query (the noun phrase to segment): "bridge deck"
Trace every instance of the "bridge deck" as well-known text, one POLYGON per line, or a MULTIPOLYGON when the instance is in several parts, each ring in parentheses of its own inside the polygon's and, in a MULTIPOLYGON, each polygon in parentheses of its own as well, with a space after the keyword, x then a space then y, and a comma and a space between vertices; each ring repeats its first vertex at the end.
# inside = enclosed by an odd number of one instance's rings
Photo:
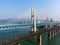
MULTIPOLYGON (((33 24, 9 24, 7 25, 0 25, 0 30, 8 29, 12 29, 17 28, 29 26, 33 26, 33 24)), ((35 25, 39 26, 43 26, 50 25, 50 23, 39 23, 35 25)))

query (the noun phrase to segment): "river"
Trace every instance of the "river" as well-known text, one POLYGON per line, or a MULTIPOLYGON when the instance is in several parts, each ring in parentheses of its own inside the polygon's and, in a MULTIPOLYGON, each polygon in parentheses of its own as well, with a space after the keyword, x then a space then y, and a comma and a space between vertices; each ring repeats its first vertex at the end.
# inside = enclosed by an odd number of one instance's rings
MULTIPOLYGON (((21 36, 22 35, 26 34, 30 34, 31 27, 30 29, 30 27, 26 27, 24 28, 20 28, 16 29, 18 28, 14 29, 2 30, 0 30, 0 42, 1 44, 2 40, 11 39, 17 38, 21 36)), ((60 34, 59 34, 50 40, 49 38, 48 40, 48 36, 47 33, 43 33, 45 34, 42 34, 42 44, 45 45, 60 45, 60 34)), ((30 38, 21 42, 21 45, 38 45, 38 43, 33 42, 35 41, 33 36, 32 38, 30 38)), ((15 43, 14 45, 16 45, 15 43)))

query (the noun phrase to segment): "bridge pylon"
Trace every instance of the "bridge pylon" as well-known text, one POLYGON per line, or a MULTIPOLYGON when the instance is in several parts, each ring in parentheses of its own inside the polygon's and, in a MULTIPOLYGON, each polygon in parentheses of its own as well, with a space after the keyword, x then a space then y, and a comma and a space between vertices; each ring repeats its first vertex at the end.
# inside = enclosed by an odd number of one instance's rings
POLYGON ((31 9, 31 19, 33 26, 32 25, 32 30, 30 31, 35 32, 36 32, 36 15, 34 7, 32 8, 31 9))

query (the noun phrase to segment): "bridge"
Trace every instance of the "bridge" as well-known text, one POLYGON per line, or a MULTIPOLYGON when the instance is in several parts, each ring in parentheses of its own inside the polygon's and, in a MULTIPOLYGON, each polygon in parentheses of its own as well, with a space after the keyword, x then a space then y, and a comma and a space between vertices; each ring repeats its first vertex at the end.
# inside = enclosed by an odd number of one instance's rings
POLYGON ((44 21, 40 23, 37 23, 36 18, 36 16, 34 8, 32 8, 31 11, 31 23, 29 24, 10 24, 0 25, 0 30, 11 29, 19 28, 21 27, 32 26, 30 27, 36 26, 34 27, 41 26, 47 26, 51 24, 52 23, 48 20, 44 21), (34 24, 35 24, 35 25, 34 26, 34 24))
MULTIPOLYGON (((47 32, 48 34, 49 39, 50 39, 55 36, 60 32, 60 27, 59 26, 53 26, 53 24, 49 21, 48 20, 45 22, 40 23, 36 23, 36 15, 34 13, 34 8, 32 8, 31 21, 33 22, 30 24, 12 24, 0 25, 0 30, 11 29, 13 30, 14 29, 22 27, 29 27, 27 26, 33 27, 31 29, 32 33, 31 31, 30 34, 23 35, 16 39, 9 39, 11 40, 6 39, 0 43, 0 45, 9 45, 14 44, 21 45, 20 42, 32 37, 34 37, 36 43, 37 37, 39 41, 38 40, 39 44, 40 45, 42 45, 42 34, 47 32), (48 28, 43 28, 43 30, 39 31, 38 32, 36 28, 38 27, 42 27, 41 26, 47 27, 48 28)), ((56 23, 54 24, 56 25, 56 23)), ((58 23, 57 22, 57 24, 58 24, 58 23)))
MULTIPOLYGON (((30 26, 30 27, 34 25, 32 24, 8 24, 4 25, 0 25, 0 30, 9 29, 13 29, 23 27, 30 26)), ((47 22, 43 23, 39 23, 35 25, 37 26, 47 26, 51 24, 47 22)))

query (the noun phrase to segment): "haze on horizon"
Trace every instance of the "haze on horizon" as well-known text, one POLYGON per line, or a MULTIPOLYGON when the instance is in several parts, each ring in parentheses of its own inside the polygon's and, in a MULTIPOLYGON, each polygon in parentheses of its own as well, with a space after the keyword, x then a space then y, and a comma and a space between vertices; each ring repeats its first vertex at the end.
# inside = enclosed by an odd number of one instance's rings
POLYGON ((60 0, 0 0, 0 19, 4 19, 13 18, 30 18, 31 17, 30 10, 33 6, 35 6, 38 13, 37 17, 40 19, 42 15, 43 20, 44 19, 46 19, 48 13, 48 17, 50 18, 54 18, 52 19, 60 21, 59 17, 60 19, 60 0))

